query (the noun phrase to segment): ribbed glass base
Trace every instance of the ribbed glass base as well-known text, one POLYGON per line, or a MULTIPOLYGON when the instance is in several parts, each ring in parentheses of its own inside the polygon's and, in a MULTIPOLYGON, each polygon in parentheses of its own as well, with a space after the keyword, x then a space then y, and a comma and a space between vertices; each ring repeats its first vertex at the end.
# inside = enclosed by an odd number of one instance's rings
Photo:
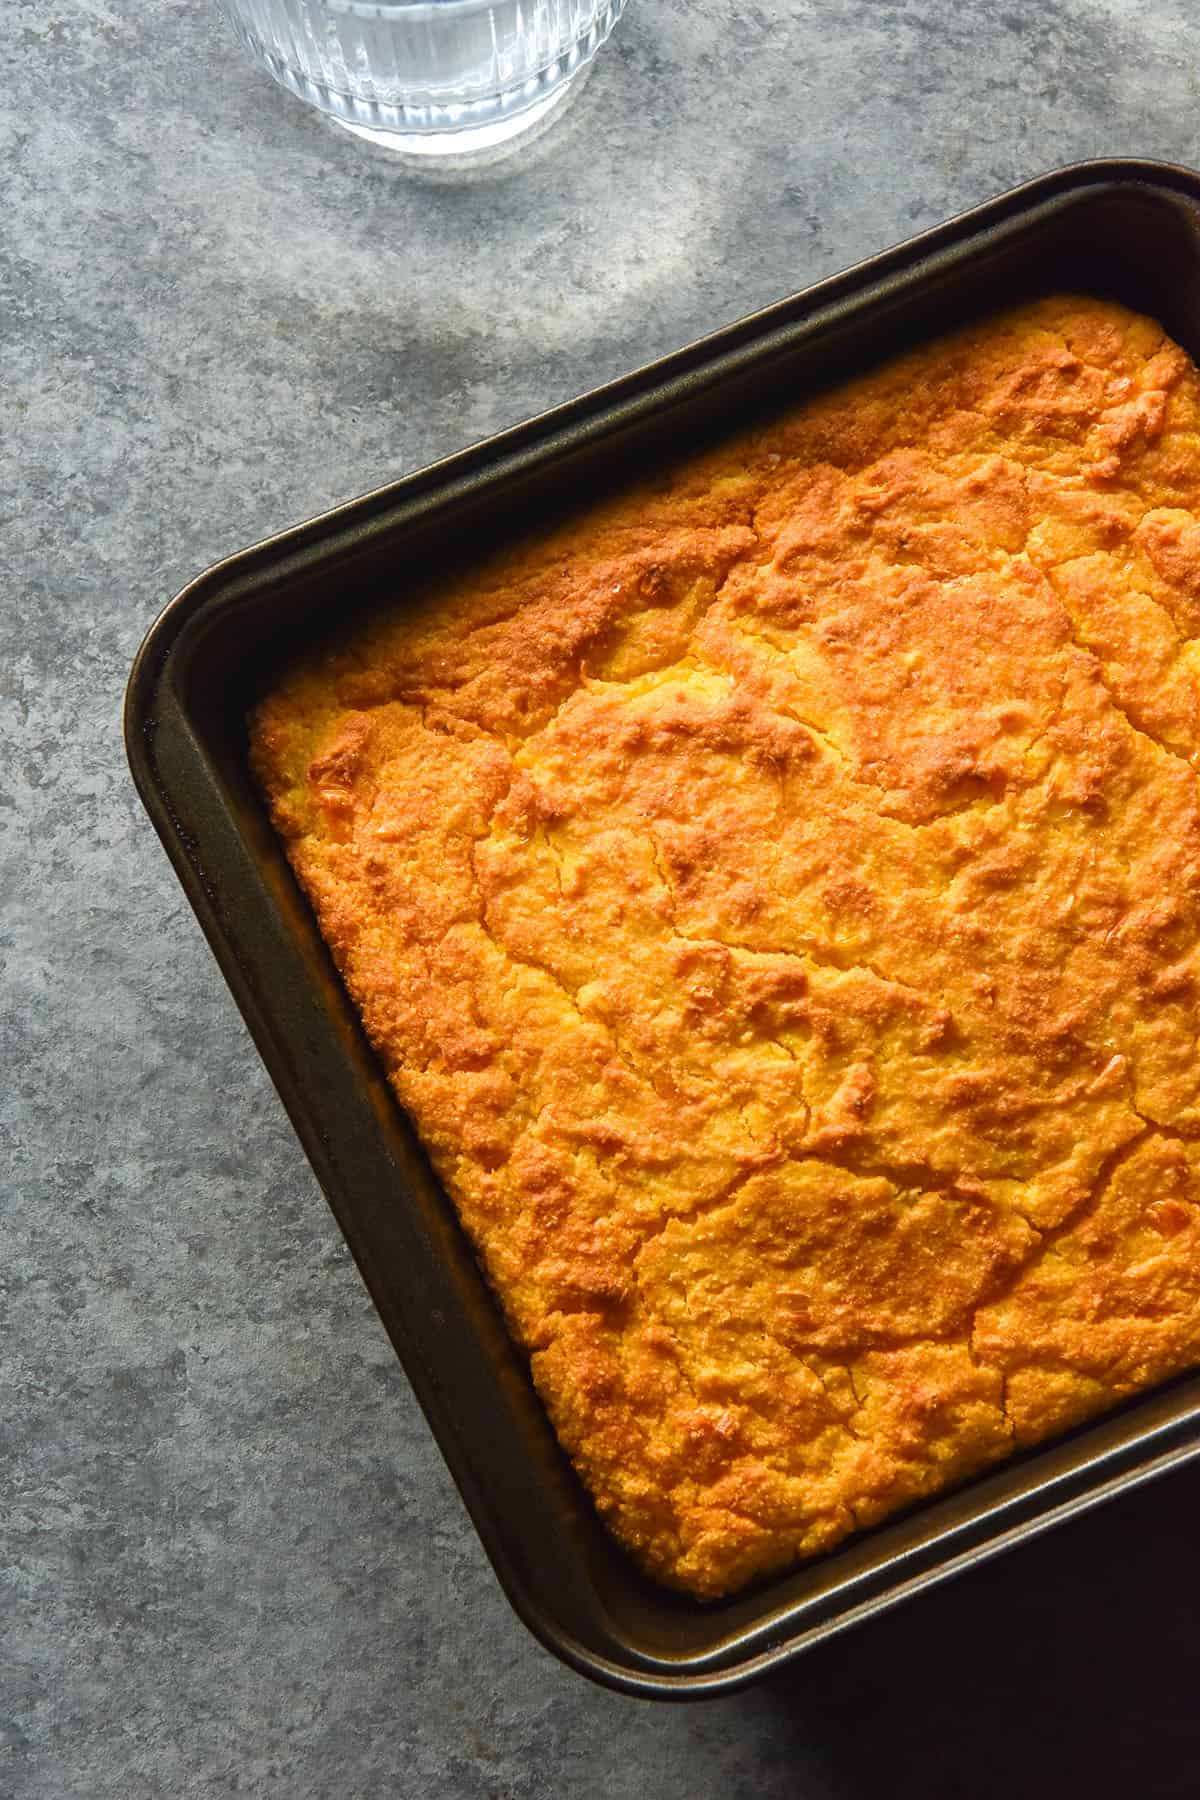
POLYGON ((622 12, 626 0, 442 0, 441 5, 416 0, 225 0, 225 6, 253 59, 279 83, 355 135, 384 150, 424 161, 479 156, 532 134, 565 104, 622 12))
POLYGON ((395 154, 424 158, 471 157, 512 144, 549 121, 582 84, 590 65, 585 65, 551 92, 521 111, 475 126, 465 126, 439 131, 411 132, 396 131, 355 123, 338 112, 328 111, 330 119, 356 136, 395 154))

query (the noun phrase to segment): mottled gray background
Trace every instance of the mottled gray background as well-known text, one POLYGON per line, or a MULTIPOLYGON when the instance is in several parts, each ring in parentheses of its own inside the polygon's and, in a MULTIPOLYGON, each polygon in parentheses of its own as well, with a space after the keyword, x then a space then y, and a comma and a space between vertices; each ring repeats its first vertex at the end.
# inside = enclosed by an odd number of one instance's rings
POLYGON ((820 1652, 752 1693, 685 1709, 633 1703, 591 1688, 536 1647, 501 1596, 310 1174, 129 784, 118 729, 124 677, 142 633, 169 594, 216 556, 619 373, 1045 168, 1095 153, 1137 153, 1200 162, 1200 10, 1182 0, 636 1, 562 128, 500 177, 452 187, 418 182, 333 132, 248 67, 211 5, 192 0, 7 0, 0 93, 1 365, 4 1003, 0 1415, 0 1797, 8 1800, 148 1800, 149 1796, 438 1797, 930 1796, 1060 1792, 1087 1767, 1093 1794, 1196 1792, 1200 1480, 1183 1475, 820 1652))

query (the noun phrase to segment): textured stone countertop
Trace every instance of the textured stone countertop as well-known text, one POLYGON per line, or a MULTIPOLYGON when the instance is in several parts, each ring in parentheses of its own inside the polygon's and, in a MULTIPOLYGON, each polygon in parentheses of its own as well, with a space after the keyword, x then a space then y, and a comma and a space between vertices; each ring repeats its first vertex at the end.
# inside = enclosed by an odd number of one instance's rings
POLYGON ((527 158, 458 185, 417 180, 343 137, 251 69, 208 0, 10 0, 0 117, 3 158, 3 726, 4 976, 0 1215, 0 1776, 2 1800, 446 1797, 455 1800, 1043 1794, 1090 1775, 1093 1794, 1196 1791, 1200 1473, 1178 1475, 836 1642, 750 1692, 687 1708, 636 1703, 593 1688, 538 1648, 503 1598, 281 1108, 131 787, 120 738, 121 693, 134 650, 163 601, 214 558, 615 375, 1050 166, 1109 152, 1200 162, 1200 12, 1184 0, 634 1, 577 105, 527 158))

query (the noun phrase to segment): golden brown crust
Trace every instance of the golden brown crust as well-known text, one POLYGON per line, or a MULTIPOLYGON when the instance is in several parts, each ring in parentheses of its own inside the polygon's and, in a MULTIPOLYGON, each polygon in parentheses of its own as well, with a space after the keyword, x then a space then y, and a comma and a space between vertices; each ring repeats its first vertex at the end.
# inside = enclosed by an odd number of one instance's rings
POLYGON ((606 1518, 647 1570, 698 1595, 717 1596, 1200 1360, 1200 1068, 1195 1057, 1200 835, 1196 774, 1200 656, 1200 377, 1158 326, 1105 302, 1057 297, 964 331, 639 486, 301 661, 255 713, 252 754, 278 826, 369 1031, 483 1258, 559 1433, 606 1518))

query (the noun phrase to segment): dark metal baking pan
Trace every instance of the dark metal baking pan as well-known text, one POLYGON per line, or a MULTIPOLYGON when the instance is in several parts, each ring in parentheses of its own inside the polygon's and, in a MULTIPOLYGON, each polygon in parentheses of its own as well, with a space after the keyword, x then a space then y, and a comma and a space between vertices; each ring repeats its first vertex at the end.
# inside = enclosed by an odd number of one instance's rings
POLYGON ((1200 1377, 1184 1378, 771 1581, 719 1604, 698 1605, 647 1582, 601 1525, 559 1446, 462 1232, 376 1062, 248 776, 245 707, 283 655, 351 608, 395 598, 416 571, 538 524, 652 459, 850 373, 1006 300, 1059 288, 1114 296, 1155 317, 1200 360, 1200 176, 1144 161, 1085 163, 1042 178, 718 333, 634 375, 220 563, 185 588, 146 636, 128 684, 125 736, 137 786, 301 1138, 508 1596, 535 1635, 571 1665, 614 1687, 642 1695, 702 1695, 740 1684, 827 1636, 1200 1452, 1200 1377))

